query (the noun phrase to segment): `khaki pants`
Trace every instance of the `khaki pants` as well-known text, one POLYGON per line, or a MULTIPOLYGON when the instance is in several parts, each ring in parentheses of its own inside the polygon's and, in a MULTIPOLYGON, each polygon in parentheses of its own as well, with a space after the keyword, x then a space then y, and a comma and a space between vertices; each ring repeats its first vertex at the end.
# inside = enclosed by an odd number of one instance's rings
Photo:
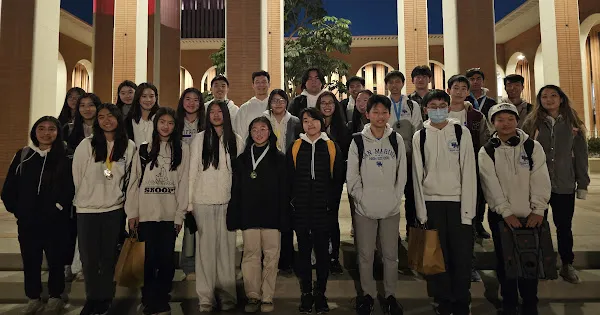
POLYGON ((237 303, 235 269, 236 234, 227 230, 226 223, 227 204, 221 205, 207 205, 193 204, 194 212, 194 216, 197 223, 198 229, 196 245, 196 290, 199 297, 199 303, 202 304, 214 305, 215 290, 221 302, 230 302, 237 303))
POLYGON ((243 259, 241 266, 243 277, 246 297, 261 300, 264 302, 272 302, 275 289, 276 281, 278 270, 278 262, 280 254, 280 231, 273 229, 250 229, 242 231, 244 247, 243 259), (264 253, 264 258, 261 267, 261 257, 264 253))

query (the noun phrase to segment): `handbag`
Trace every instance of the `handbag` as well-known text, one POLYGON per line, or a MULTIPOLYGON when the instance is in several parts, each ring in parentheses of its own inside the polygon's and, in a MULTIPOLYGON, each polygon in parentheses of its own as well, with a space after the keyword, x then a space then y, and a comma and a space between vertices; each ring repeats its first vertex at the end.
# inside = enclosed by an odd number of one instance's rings
POLYGON ((433 275, 446 272, 444 259, 439 237, 438 231, 433 229, 427 229, 426 225, 422 226, 410 227, 408 250, 408 264, 411 269, 425 275, 433 275))
POLYGON ((144 283, 145 244, 145 242, 139 242, 136 230, 130 233, 131 236, 125 240, 122 248, 115 268, 114 281, 120 286, 131 288, 141 288, 144 283))

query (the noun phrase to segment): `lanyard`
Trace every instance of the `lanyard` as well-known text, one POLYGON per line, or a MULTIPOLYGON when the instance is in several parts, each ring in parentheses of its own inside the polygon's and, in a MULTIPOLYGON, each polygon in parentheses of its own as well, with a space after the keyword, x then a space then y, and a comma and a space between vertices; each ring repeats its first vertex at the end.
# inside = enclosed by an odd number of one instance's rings
POLYGON ((257 160, 255 160, 254 153, 252 149, 251 150, 251 155, 253 167, 253 171, 256 170, 256 169, 258 165, 262 160, 265 156, 269 149, 269 145, 267 145, 267 147, 257 160))
POLYGON ((474 104, 472 105, 476 108, 474 109, 480 109, 480 106, 483 106, 486 101, 487 97, 487 95, 483 95, 481 103, 479 102, 473 93, 471 93, 471 97, 472 96, 474 100, 474 104))
POLYGON ((110 172, 112 169, 113 161, 111 160, 112 158, 113 151, 112 149, 110 155, 107 155, 107 158, 105 162, 107 168, 110 172))
POLYGON ((395 103, 390 95, 390 99, 394 107, 395 114, 397 122, 398 121, 400 121, 400 119, 402 111, 402 106, 404 98, 404 96, 402 95, 398 103, 395 103))

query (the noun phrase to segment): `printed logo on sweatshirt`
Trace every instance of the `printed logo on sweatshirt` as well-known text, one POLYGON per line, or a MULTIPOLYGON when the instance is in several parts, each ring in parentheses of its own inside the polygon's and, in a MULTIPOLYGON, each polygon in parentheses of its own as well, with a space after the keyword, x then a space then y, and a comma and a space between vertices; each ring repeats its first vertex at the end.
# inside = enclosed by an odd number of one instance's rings
POLYGON ((459 151, 459 145, 455 138, 454 140, 448 141, 448 146, 449 152, 454 153, 458 153, 459 151))
POLYGON ((527 156, 525 152, 522 152, 519 159, 519 165, 524 168, 529 168, 529 161, 527 156))
POLYGON ((383 165, 385 161, 394 160, 396 160, 396 156, 394 151, 395 150, 386 148, 382 148, 380 149, 376 149, 366 150, 364 153, 363 159, 369 161, 375 161, 377 166, 381 168, 383 165))
MULTIPOLYGON (((175 185, 173 181, 169 179, 168 172, 168 168, 170 168, 171 158, 163 155, 159 155, 157 159, 158 166, 157 166, 160 170, 154 177, 147 182, 143 193, 150 194, 173 194, 175 191, 175 185)), ((150 165, 146 166, 149 168, 150 165)), ((147 171, 150 169, 145 170, 147 171)))

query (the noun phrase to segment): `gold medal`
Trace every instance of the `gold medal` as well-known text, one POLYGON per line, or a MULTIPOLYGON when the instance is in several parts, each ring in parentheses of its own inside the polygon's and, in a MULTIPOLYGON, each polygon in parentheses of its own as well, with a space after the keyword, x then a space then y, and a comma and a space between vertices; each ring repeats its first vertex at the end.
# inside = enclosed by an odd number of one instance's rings
POLYGON ((105 169, 104 171, 104 175, 107 179, 112 180, 113 176, 113 175, 110 169, 105 169))
POLYGON ((252 179, 256 179, 257 177, 257 173, 256 171, 252 171, 250 174, 250 178, 252 179))

